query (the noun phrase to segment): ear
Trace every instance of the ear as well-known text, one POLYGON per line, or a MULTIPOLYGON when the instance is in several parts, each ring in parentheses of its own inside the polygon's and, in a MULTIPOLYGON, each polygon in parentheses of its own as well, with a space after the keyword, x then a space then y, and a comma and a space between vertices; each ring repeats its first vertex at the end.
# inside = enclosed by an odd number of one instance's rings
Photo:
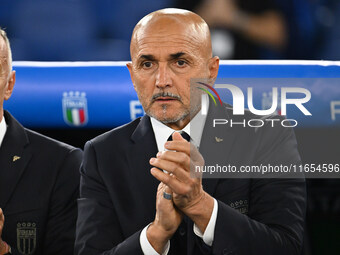
POLYGON ((127 67, 129 71, 131 79, 132 82, 134 87, 135 87, 134 81, 133 68, 132 63, 130 62, 126 64, 127 67))
POLYGON ((215 80, 217 78, 219 67, 219 57, 216 56, 212 58, 209 61, 209 74, 210 72, 209 77, 210 79, 215 80))
POLYGON ((10 75, 9 82, 8 80, 7 86, 4 97, 5 100, 7 100, 11 97, 13 90, 16 78, 16 72, 14 71, 12 71, 10 75))

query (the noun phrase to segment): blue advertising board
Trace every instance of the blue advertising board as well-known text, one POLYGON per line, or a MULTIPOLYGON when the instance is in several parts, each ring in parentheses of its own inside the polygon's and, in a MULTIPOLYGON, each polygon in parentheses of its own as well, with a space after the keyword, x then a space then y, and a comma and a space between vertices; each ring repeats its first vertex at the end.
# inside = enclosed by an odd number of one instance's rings
MULTIPOLYGON (((17 79, 12 98, 5 102, 4 108, 10 111, 24 126, 34 128, 110 128, 124 124, 144 114, 142 107, 134 90, 126 64, 126 62, 14 62, 13 67, 16 72, 17 79)), ((221 61, 218 78, 239 87, 247 98, 247 88, 252 87, 254 107, 258 109, 265 109, 270 105, 272 88, 277 87, 279 91, 283 87, 302 87, 308 89, 311 94, 311 99, 304 106, 311 112, 312 116, 306 116, 296 107, 290 105, 287 109, 287 118, 295 118, 299 123, 299 127, 317 127, 340 126, 340 63, 328 61, 221 61)), ((222 98, 227 102, 232 103, 231 93, 221 92, 222 98)))

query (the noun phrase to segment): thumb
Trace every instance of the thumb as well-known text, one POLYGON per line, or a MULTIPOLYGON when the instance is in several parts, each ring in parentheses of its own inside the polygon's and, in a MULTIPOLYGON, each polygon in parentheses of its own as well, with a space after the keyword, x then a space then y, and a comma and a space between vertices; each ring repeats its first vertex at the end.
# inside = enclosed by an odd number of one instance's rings
POLYGON ((178 140, 176 141, 185 140, 181 135, 179 132, 174 132, 172 135, 172 137, 173 141, 178 140))

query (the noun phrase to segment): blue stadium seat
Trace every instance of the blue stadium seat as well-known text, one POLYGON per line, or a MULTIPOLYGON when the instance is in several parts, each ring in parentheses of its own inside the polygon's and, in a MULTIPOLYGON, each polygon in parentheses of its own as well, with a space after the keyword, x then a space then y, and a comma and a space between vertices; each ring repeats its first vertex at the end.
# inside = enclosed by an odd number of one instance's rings
POLYGON ((326 30, 324 41, 324 44, 321 51, 318 56, 322 59, 333 60, 339 60, 340 58, 340 47, 339 49, 340 41, 340 25, 339 27, 340 21, 340 2, 338 1, 334 1, 334 4, 329 9, 333 11, 331 12, 328 18, 328 26, 326 30))
POLYGON ((26 0, 17 2, 16 9, 12 16, 11 25, 13 30, 11 33, 13 38, 12 43, 14 59, 21 60, 78 60, 82 59, 82 52, 89 49, 95 37, 95 24, 93 15, 87 1, 75 0, 60 0, 56 1, 50 0, 26 0))
POLYGON ((155 0, 149 1, 143 0, 139 1, 135 0, 123 1, 101 0, 61 0, 57 1, 49 0, 3 0, 7 2, 6 11, 1 9, 0 13, 5 13, 3 20, 0 24, 4 23, 9 24, 8 34, 11 40, 14 60, 57 61, 72 61, 76 60, 80 61, 93 60, 130 60, 129 47, 130 37, 134 26, 138 20, 146 14, 150 12, 158 9, 172 6, 172 0, 155 0), (9 5, 12 5, 11 12, 7 11, 9 5))

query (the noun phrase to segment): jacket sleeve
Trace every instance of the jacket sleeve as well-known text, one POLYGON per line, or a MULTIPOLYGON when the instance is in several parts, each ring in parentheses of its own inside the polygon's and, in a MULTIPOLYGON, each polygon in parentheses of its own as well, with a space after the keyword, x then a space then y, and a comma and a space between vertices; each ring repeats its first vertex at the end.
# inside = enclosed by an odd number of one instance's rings
POLYGON ((117 255, 126 254, 143 255, 139 240, 141 230, 124 240, 120 224, 112 201, 98 170, 95 150, 91 142, 87 142, 85 146, 83 162, 81 168, 80 195, 78 202, 78 213, 77 228, 75 248, 75 254, 83 255, 88 254, 117 255))
MULTIPOLYGON (((249 208, 248 215, 243 214, 224 203, 219 198, 217 193, 215 197, 218 201, 218 212, 212 249, 214 254, 227 254, 250 255, 254 254, 297 255, 301 253, 303 238, 303 233, 306 204, 306 198, 305 181, 302 174, 293 178, 263 178, 251 179, 251 187, 249 197, 249 208)), ((283 164, 288 165, 292 164, 297 165, 301 163, 296 141, 292 128, 277 128, 269 129, 268 127, 255 134, 259 137, 257 145, 255 165, 265 164, 278 165, 283 164)), ((223 185, 223 180, 220 181, 219 185, 223 185)))
POLYGON ((45 232, 43 254, 73 254, 75 237, 75 233, 77 214, 77 199, 79 196, 79 172, 82 156, 82 151, 78 149, 73 149, 68 153, 60 167, 56 181, 54 185, 50 200, 48 219, 45 232))

